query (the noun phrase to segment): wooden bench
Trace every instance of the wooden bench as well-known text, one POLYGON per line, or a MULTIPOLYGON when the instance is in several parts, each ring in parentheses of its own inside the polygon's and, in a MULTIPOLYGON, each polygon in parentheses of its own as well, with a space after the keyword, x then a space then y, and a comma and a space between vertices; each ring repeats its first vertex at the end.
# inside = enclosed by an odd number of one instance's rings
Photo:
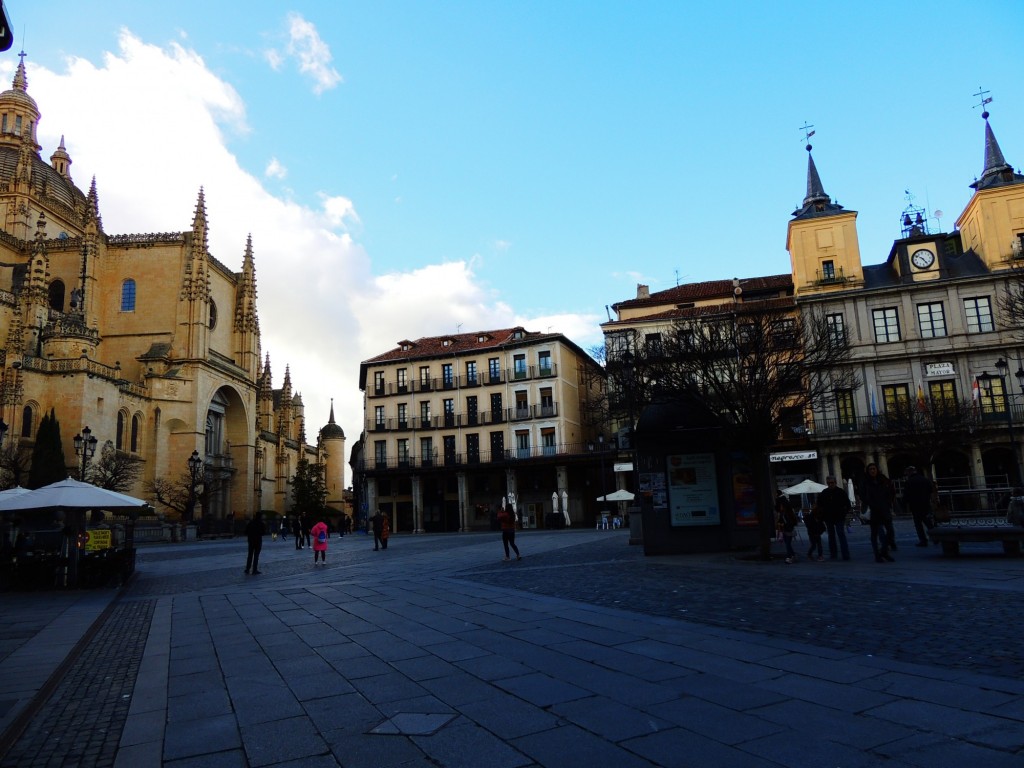
POLYGON ((1022 542, 1024 542, 1024 527, 1009 525, 960 525, 953 522, 935 526, 927 533, 932 542, 941 544, 944 555, 955 556, 959 554, 959 546, 961 542, 987 542, 998 541, 1002 542, 1004 553, 1009 556, 1020 556, 1022 542))

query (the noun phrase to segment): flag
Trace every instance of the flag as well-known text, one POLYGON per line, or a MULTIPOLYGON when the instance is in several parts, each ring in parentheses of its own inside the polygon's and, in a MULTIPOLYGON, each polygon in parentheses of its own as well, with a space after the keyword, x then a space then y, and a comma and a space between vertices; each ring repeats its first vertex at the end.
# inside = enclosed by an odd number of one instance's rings
POLYGON ((919 411, 923 413, 927 413, 927 405, 922 387, 919 383, 917 390, 917 406, 919 411))
POLYGON ((875 394, 872 390, 870 400, 870 406, 872 421, 872 428, 876 430, 879 426, 879 421, 876 400, 875 394))

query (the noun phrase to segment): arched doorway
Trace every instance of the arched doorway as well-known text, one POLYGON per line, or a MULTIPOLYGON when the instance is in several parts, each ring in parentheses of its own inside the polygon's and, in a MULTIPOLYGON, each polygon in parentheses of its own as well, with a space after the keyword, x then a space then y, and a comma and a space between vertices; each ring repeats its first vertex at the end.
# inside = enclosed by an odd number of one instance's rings
POLYGON ((993 487, 1014 486, 1020 484, 1018 468, 1013 452, 1009 446, 993 446, 982 451, 982 460, 986 486, 993 487))
POLYGON ((937 453, 933 460, 934 478, 939 486, 945 488, 961 487, 966 488, 971 486, 971 473, 969 457, 959 451, 947 450, 937 453))
POLYGON ((254 445, 249 430, 249 420, 245 403, 234 388, 224 385, 214 392, 207 407, 204 426, 204 467, 206 483, 203 493, 204 517, 219 521, 229 521, 237 515, 245 515, 252 511, 252 489, 246 479, 251 478, 254 461, 254 445))

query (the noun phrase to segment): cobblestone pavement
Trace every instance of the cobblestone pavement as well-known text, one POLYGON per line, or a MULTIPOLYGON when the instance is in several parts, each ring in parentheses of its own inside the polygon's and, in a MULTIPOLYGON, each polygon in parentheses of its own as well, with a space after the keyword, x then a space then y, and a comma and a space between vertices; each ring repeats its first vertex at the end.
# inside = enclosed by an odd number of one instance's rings
MULTIPOLYGON (((789 640, 825 649, 1024 680, 1024 660, 1019 628, 1024 606, 1024 567, 993 552, 952 560, 941 558, 934 549, 901 548, 896 565, 870 563, 863 531, 853 531, 854 562, 762 563, 733 554, 648 559, 639 546, 628 546, 625 530, 594 537, 593 532, 523 533, 519 538, 523 562, 501 563, 498 533, 395 538, 391 553, 374 553, 369 539, 358 535, 332 541, 329 568, 313 568, 309 551, 296 552, 291 542, 266 542, 259 577, 242 573, 246 543, 239 540, 140 549, 138 576, 124 592, 98 633, 56 691, 0 762, 0 767, 114 766, 157 600, 177 596, 191 600, 253 592, 305 599, 318 583, 360 594, 374 583, 373 574, 399 585, 435 577, 479 583, 527 593, 789 640), (493 548, 496 561, 480 566, 480 544, 493 548), (436 556, 441 545, 447 557, 436 556)), ((22 632, 11 632, 11 644, 22 643, 34 624, 29 621, 22 632)))
POLYGON ((128 711, 153 607, 152 600, 118 604, 55 693, 0 763, 5 768, 48 768, 52 766, 92 766, 107 768, 113 765, 121 733, 128 711))
POLYGON ((848 562, 802 562, 792 567, 735 559, 689 566, 685 557, 670 563, 671 558, 645 559, 641 546, 623 547, 618 537, 524 559, 525 568, 508 569, 478 568, 459 576, 498 586, 606 606, 808 642, 830 648, 1024 679, 1024 644, 1021 640, 1021 621, 1024 616, 1024 593, 1005 590, 998 581, 988 588, 910 582, 903 574, 882 573, 882 578, 845 577, 848 562))

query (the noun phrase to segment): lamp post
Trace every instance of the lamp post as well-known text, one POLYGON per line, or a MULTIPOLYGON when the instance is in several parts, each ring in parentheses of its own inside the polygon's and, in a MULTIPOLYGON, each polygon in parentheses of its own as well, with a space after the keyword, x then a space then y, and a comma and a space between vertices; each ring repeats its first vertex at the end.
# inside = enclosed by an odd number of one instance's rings
POLYGON ((191 523, 193 519, 196 500, 196 489, 204 461, 200 456, 198 450, 193 450, 187 462, 189 474, 189 487, 188 504, 186 514, 186 522, 191 523))
MULTIPOLYGON (((592 441, 588 443, 588 449, 592 454, 597 449, 599 456, 600 468, 600 472, 598 485, 601 489, 602 499, 607 495, 606 490, 604 466, 604 435, 600 433, 597 437, 597 445, 592 441)), ((606 499, 602 504, 607 505, 606 499)))
MULTIPOLYGON (((1009 365, 1005 359, 1001 357, 995 363, 1002 386, 1006 409, 1007 424, 1010 444, 1014 462, 1014 467, 1017 475, 1015 483, 1020 483, 1024 478, 1021 472, 1020 464, 1013 427, 1012 404, 1011 396, 1007 386, 1007 380, 1009 372, 1009 365)), ((1024 367, 1019 367, 1015 375, 1018 381, 1018 387, 1024 390, 1024 367)))
POLYGON ((73 439, 76 456, 81 456, 80 480, 85 483, 88 462, 95 454, 98 439, 93 435, 91 430, 87 425, 73 439))

